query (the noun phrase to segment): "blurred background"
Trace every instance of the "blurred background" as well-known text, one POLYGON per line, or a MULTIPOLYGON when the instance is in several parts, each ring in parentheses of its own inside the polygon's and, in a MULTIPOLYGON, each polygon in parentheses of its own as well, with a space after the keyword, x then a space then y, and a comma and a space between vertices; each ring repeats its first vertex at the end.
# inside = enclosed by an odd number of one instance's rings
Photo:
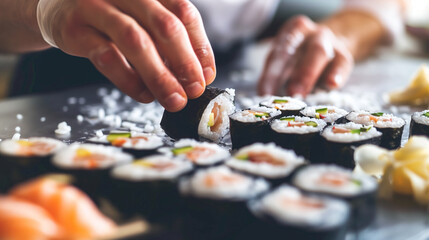
MULTIPOLYGON (((410 54, 422 53, 428 49, 429 41, 429 0, 407 0, 409 3, 406 16, 407 24, 413 27, 418 27, 418 30, 408 28, 408 33, 405 33, 395 44, 394 49, 410 54)), ((282 0, 282 7, 285 18, 291 17, 292 16, 299 12, 310 17, 315 20, 319 20, 332 13, 341 7, 341 0, 327 0, 323 1, 317 0, 282 0)), ((7 97, 7 92, 9 87, 10 79, 14 73, 14 67, 19 59, 19 55, 4 54, 0 54, 0 99, 7 97)))

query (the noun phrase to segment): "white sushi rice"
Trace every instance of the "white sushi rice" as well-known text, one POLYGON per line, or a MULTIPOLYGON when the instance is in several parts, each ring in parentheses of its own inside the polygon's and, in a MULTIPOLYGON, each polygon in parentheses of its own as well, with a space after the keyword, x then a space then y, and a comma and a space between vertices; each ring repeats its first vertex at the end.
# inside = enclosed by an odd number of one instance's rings
POLYGON ((59 123, 56 130, 55 131, 56 134, 61 135, 65 135, 70 134, 71 130, 71 127, 67 124, 68 123, 64 121, 60 123, 59 123))
POLYGON ((312 165, 306 167, 298 172, 293 181, 294 185, 304 190, 312 192, 325 193, 343 197, 351 197, 375 191, 377 187, 377 183, 375 179, 367 175, 352 172, 351 170, 346 169, 333 165, 312 165), (324 175, 328 175, 333 174, 342 176, 345 178, 350 180, 341 185, 339 184, 335 184, 324 183, 321 179, 324 175))
MULTIPOLYGON (((195 162, 193 161, 196 165, 204 165, 202 166, 212 165, 218 163, 227 159, 230 157, 229 151, 216 144, 212 143, 204 142, 199 142, 195 140, 191 139, 182 139, 174 144, 174 148, 181 148, 189 146, 193 147, 197 147, 206 148, 214 151, 213 155, 207 156, 202 157, 204 158, 198 158, 195 162)), ((171 148, 162 148, 158 150, 161 153, 170 156, 174 155, 171 148)), ((186 154, 179 154, 177 157, 191 161, 190 159, 187 159, 186 154)))
POLYGON ((266 195, 261 200, 250 205, 252 211, 257 215, 267 215, 271 216, 279 222, 284 224, 289 225, 322 229, 325 228, 331 228, 345 223, 349 215, 349 209, 346 203, 342 201, 328 198, 324 198, 304 195, 297 189, 286 185, 282 185, 274 191, 266 195), (320 208, 312 208, 304 206, 300 206, 295 204, 288 204, 288 201, 302 201, 304 196, 307 202, 308 201, 322 205, 320 208))
POLYGON ((163 142, 162 138, 156 135, 148 133, 131 132, 131 138, 128 138, 126 142, 121 146, 124 148, 130 148, 140 150, 148 150, 157 148, 162 146, 163 142), (139 140, 133 143, 133 139, 131 139, 135 137, 143 137, 147 138, 147 140, 143 139, 139 139, 139 140))
POLYGON ((287 116, 289 117, 293 117, 295 118, 295 122, 307 122, 312 121, 317 123, 317 127, 309 126, 306 125, 302 126, 296 126, 294 127, 288 126, 288 121, 286 120, 275 119, 271 124, 272 131, 273 130, 279 133, 298 134, 303 134, 310 133, 319 132, 327 125, 325 121, 318 119, 307 117, 291 116, 287 116))
POLYGON ((327 108, 327 113, 322 115, 325 117, 321 120, 323 120, 328 123, 332 123, 341 118, 342 117, 346 116, 348 113, 346 110, 333 106, 317 105, 319 106, 311 106, 307 107, 301 111, 301 115, 302 114, 307 117, 316 118, 316 110, 318 109, 327 108))
POLYGON ((425 125, 429 125, 429 117, 424 116, 422 115, 428 112, 429 112, 429 110, 424 110, 426 111, 418 112, 417 112, 412 115, 412 119, 417 123, 425 125))
POLYGON ((198 132, 199 136, 206 138, 215 142, 219 142, 229 131, 229 120, 228 116, 235 111, 235 107, 233 102, 234 100, 235 93, 233 89, 227 89, 226 92, 220 94, 212 100, 208 104, 201 117, 198 128, 198 132), (211 129, 208 125, 209 119, 216 102, 220 107, 218 112, 221 116, 222 123, 217 131, 211 131, 211 129))
POLYGON ((297 156, 295 152, 278 147, 274 143, 264 144, 260 143, 256 143, 251 145, 241 148, 231 159, 226 162, 226 165, 233 169, 245 172, 259 176, 272 179, 275 178, 280 178, 288 176, 296 167, 305 163, 304 158, 297 156), (284 165, 274 165, 267 163, 254 163, 250 161, 241 160, 234 157, 246 155, 250 152, 265 153, 271 156, 275 159, 284 163, 284 165))
POLYGON ((98 164, 97 168, 101 169, 111 167, 115 165, 127 163, 131 162, 134 159, 131 155, 123 152, 119 149, 114 147, 107 146, 94 144, 83 144, 75 143, 64 149, 59 151, 54 155, 53 160, 53 164, 59 167, 69 169, 85 169, 89 168, 89 163, 86 161, 75 161, 75 156, 78 149, 89 151, 91 154, 95 154, 105 156, 104 160, 96 162, 98 164))
POLYGON ((21 145, 18 141, 38 142, 42 142, 48 145, 52 146, 52 147, 51 151, 47 152, 43 151, 38 152, 36 148, 32 150, 34 156, 45 156, 50 155, 65 147, 67 145, 62 142, 58 140, 50 138, 40 137, 32 137, 34 138, 22 139, 11 139, 5 140, 0 143, 0 152, 6 155, 15 156, 28 156, 20 153, 21 145))
POLYGON ((261 106, 265 106, 270 108, 274 108, 280 110, 300 110, 306 107, 307 105, 306 103, 302 101, 295 98, 289 97, 271 96, 261 102, 260 104, 261 106), (285 100, 288 102, 284 103, 273 103, 274 100, 285 100))
POLYGON ((346 116, 347 119, 355 123, 366 125, 373 125, 374 127, 381 128, 399 128, 405 125, 405 120, 401 118, 395 116, 391 114, 383 114, 382 116, 378 117, 378 121, 374 121, 370 120, 371 112, 365 111, 353 111, 346 116))
POLYGON ((321 135, 326 139, 333 142, 347 143, 365 140, 372 138, 381 136, 382 134, 381 132, 377 131, 375 127, 370 126, 366 126, 364 125, 351 122, 344 124, 334 124, 336 125, 326 127, 323 131, 321 135), (335 133, 332 131, 333 127, 339 127, 348 129, 352 130, 353 129, 359 129, 363 127, 366 128, 371 127, 367 132, 363 132, 359 134, 351 133, 335 133))
POLYGON ((111 175, 115 178, 120 179, 131 181, 160 180, 171 180, 176 178, 192 170, 193 166, 190 162, 161 155, 156 155, 146 158, 137 160, 136 162, 123 165, 115 167, 112 171, 111 175), (147 164, 170 164, 171 166, 165 169, 161 169, 146 167, 138 162, 142 161, 147 164))
POLYGON ((231 115, 231 119, 238 121, 247 123, 248 122, 258 122, 266 120, 260 117, 256 117, 254 113, 249 112, 249 110, 252 111, 267 113, 271 116, 266 119, 270 118, 275 117, 281 114, 281 111, 272 108, 264 107, 251 107, 250 109, 246 109, 244 110, 238 111, 231 115))
POLYGON ((179 187, 182 194, 187 195, 191 195, 205 198, 239 200, 245 200, 258 195, 268 190, 269 186, 268 182, 262 179, 254 179, 234 172, 225 166, 220 166, 199 171, 191 177, 180 182, 179 187), (207 178, 212 178, 216 183, 210 186, 206 186, 207 178), (222 177, 228 177, 237 178, 236 181, 222 181, 222 177))

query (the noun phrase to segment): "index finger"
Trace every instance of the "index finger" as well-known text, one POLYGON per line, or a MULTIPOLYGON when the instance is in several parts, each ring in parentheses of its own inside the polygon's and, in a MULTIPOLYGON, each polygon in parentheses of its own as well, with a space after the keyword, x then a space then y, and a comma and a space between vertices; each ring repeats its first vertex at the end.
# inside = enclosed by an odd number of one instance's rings
POLYGON ((207 85, 213 82, 216 76, 216 70, 214 54, 210 43, 206 34, 200 14, 194 5, 188 0, 159 0, 165 7, 179 18, 185 27, 187 31, 194 51, 201 64, 203 71, 205 81, 207 85))

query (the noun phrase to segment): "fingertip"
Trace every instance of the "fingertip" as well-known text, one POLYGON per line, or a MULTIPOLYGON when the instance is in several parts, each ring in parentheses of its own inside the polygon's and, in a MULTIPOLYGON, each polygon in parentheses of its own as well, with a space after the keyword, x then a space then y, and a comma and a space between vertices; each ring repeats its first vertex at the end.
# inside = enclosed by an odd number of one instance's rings
POLYGON ((139 95, 137 100, 142 103, 149 103, 155 100, 154 96, 147 90, 145 90, 139 95))
POLYGON ((207 85, 211 84, 213 82, 216 77, 216 69, 213 67, 205 67, 203 71, 204 76, 206 84, 207 85))
POLYGON ((185 90, 186 90, 187 95, 190 99, 194 99, 199 97, 204 93, 205 89, 204 83, 196 82, 195 82, 191 84, 187 86, 186 86, 185 90))
POLYGON ((343 85, 344 81, 344 77, 340 74, 334 74, 329 77, 327 83, 327 87, 330 89, 335 89, 339 88, 343 85))
POLYGON ((186 96, 184 96, 176 92, 174 92, 168 96, 162 104, 168 112, 177 112, 181 110, 186 106, 187 102, 186 96))

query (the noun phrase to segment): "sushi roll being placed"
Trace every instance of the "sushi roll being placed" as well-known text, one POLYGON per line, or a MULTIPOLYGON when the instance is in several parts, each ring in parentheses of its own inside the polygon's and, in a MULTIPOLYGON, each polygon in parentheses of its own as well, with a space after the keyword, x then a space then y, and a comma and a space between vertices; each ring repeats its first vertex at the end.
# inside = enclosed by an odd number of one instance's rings
POLYGON ((192 139, 182 139, 174 144, 173 148, 163 148, 159 149, 159 152, 167 155, 176 157, 184 159, 192 163, 198 167, 206 167, 222 163, 224 161, 230 157, 229 151, 222 147, 218 145, 213 143, 203 142, 199 142, 192 139))
POLYGON ((113 146, 122 148, 124 152, 131 153, 134 157, 138 158, 156 153, 156 150, 164 145, 162 138, 154 134, 149 133, 145 133, 121 131, 112 131, 107 135, 97 136, 89 139, 90 142, 95 143, 108 144, 113 146))
POLYGON ((189 100, 186 107, 180 111, 175 113, 164 111, 160 126, 163 128, 167 135, 174 139, 189 138, 199 139, 201 137, 218 143, 228 132, 229 124, 229 120, 228 115, 234 112, 235 108, 234 102, 235 90, 231 89, 224 90, 212 87, 207 87, 203 95, 196 99, 189 100))
POLYGON ((272 119, 281 116, 281 111, 272 108, 262 107, 252 107, 252 108, 239 111, 235 112, 234 114, 230 115, 230 132, 232 144, 232 148, 236 149, 252 144, 256 142, 268 142, 269 123, 272 119))
POLYGON ((294 171, 299 167, 305 163, 304 158, 297 156, 292 150, 286 150, 276 146, 274 143, 264 144, 256 143, 239 149, 231 159, 226 162, 227 166, 234 170, 255 176, 264 178, 271 182, 273 185, 277 185, 286 182, 294 171))
POLYGON ((377 184, 376 180, 368 175, 354 173, 350 170, 332 165, 311 165, 303 168, 296 174, 293 180, 293 184, 300 189, 307 192, 312 193, 322 194, 342 199, 348 202, 351 206, 352 212, 351 226, 353 230, 359 230, 371 224, 375 218, 376 210, 376 204, 377 184))
POLYGON ((174 158, 163 155, 154 155, 130 163, 115 167, 111 172, 112 184, 112 189, 110 198, 117 207, 123 212, 129 214, 140 213, 144 216, 153 220, 161 220, 172 216, 179 211, 179 195, 177 187, 177 182, 180 177, 190 173, 193 169, 193 164, 182 159, 174 158))
POLYGON ((40 137, 27 138, 29 139, 14 140, 10 139, 0 142, 0 190, 4 190, 9 186, 29 179, 48 172, 52 170, 52 166, 50 162, 52 155, 67 145, 56 139, 40 137))
POLYGON ((183 197, 185 210, 186 209, 184 229, 184 239, 235 239, 235 235, 246 226, 251 218, 250 213, 247 208, 247 201, 258 196, 267 191, 269 187, 269 183, 262 179, 257 179, 237 173, 224 166, 211 168, 197 171, 192 177, 182 179, 179 184, 179 190, 183 197))
POLYGON ((299 115, 301 110, 303 110, 307 105, 307 104, 300 100, 290 97, 271 96, 267 99, 261 102, 259 106, 262 106, 279 110, 282 112, 282 116, 299 115))
POLYGON ((110 189, 109 184, 109 172, 113 167, 118 165, 133 162, 133 157, 129 154, 125 153, 120 149, 115 147, 92 144, 83 144, 75 143, 56 153, 53 157, 52 162, 58 171, 74 175, 77 185, 89 195, 95 199, 99 194, 103 194, 110 189))
POLYGON ((366 125, 373 125, 379 132, 383 133, 380 146, 384 148, 391 149, 395 149, 399 148, 401 144, 401 140, 405 124, 405 120, 401 118, 393 116, 392 114, 388 114, 381 112, 375 112, 373 113, 365 111, 353 111, 346 116, 346 120, 356 123, 366 125))
POLYGON ((326 127, 321 134, 322 140, 319 151, 321 154, 322 162, 329 163, 333 163, 350 169, 354 169, 355 163, 353 158, 354 150, 357 147, 364 144, 370 144, 379 145, 381 141, 382 133, 372 126, 367 126, 351 122, 344 124, 336 124, 326 127))
POLYGON ((323 120, 306 117, 292 116, 288 116, 272 121, 270 128, 270 140, 280 146, 287 149, 292 149, 299 155, 303 156, 307 159, 313 162, 318 160, 319 154, 315 152, 317 143, 320 138, 320 132, 324 129, 327 124, 323 120))
POLYGON ((330 124, 341 122, 342 120, 348 113, 346 110, 333 106, 309 106, 304 109, 299 113, 302 115, 308 117, 324 120, 327 124, 332 125, 330 124))
POLYGON ((410 137, 414 135, 421 135, 429 137, 429 110, 424 110, 426 111, 418 112, 414 113, 411 118, 410 129, 410 137))
POLYGON ((323 240, 341 240, 345 239, 348 221, 350 217, 350 211, 346 202, 338 199, 305 194, 293 187, 286 185, 282 185, 270 193, 260 199, 249 202, 249 208, 258 221, 255 222, 253 226, 249 227, 249 231, 247 239, 270 239, 274 240, 287 239, 314 240, 314 239, 323 240))

